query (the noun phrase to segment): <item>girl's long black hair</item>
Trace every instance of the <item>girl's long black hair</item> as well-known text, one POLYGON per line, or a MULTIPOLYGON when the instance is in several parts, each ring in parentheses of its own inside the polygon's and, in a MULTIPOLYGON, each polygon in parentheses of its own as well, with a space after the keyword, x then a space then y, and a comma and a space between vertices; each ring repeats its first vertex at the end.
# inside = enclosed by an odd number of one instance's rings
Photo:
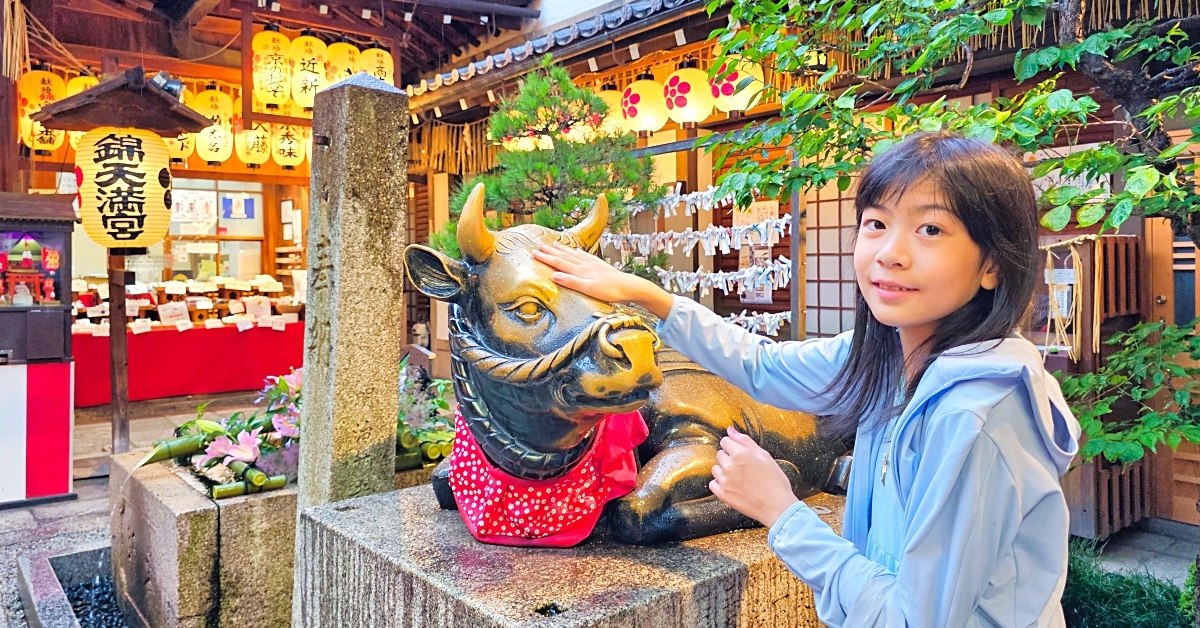
POLYGON ((836 400, 826 426, 839 434, 853 434, 861 420, 874 416, 880 425, 903 410, 928 366, 943 352, 954 347, 1006 338, 1020 325, 1027 314, 1036 282, 1038 265, 1036 201, 1032 184, 1020 161, 1001 147, 948 132, 913 134, 875 158, 860 175, 855 202, 858 225, 865 209, 899 198, 913 185, 930 179, 942 195, 944 204, 965 226, 970 237, 981 249, 984 262, 998 265, 998 286, 993 290, 980 289, 972 300, 940 321, 934 332, 914 354, 922 361, 912 381, 908 381, 900 397, 906 361, 896 328, 885 325, 875 318, 856 285, 856 318, 849 355, 828 389, 836 400))

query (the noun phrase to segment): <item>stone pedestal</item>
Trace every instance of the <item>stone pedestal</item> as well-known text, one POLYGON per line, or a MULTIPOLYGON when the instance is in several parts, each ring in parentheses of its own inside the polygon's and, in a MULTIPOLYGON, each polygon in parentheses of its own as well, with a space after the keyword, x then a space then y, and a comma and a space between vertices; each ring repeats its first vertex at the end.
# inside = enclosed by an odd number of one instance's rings
POLYGON ((152 464, 130 473, 145 452, 113 456, 110 474, 110 498, 112 502, 112 566, 118 599, 127 618, 139 618, 144 625, 158 628, 202 626, 281 626, 290 622, 294 552, 296 492, 292 487, 270 492, 215 501, 205 495, 199 482, 168 464, 152 464))
MULTIPOLYGON (((761 626, 799 627, 818 626, 810 590, 793 576, 767 547, 765 529, 746 530, 682 543, 648 547, 629 546, 599 537, 571 549, 536 549, 503 547, 478 543, 467 532, 457 512, 438 510, 431 487, 424 486, 318 506, 302 512, 299 523, 297 585, 300 626, 486 628, 537 626, 693 628, 761 626)), ((825 520, 839 530, 844 500, 823 494, 807 502, 830 510, 825 520)))

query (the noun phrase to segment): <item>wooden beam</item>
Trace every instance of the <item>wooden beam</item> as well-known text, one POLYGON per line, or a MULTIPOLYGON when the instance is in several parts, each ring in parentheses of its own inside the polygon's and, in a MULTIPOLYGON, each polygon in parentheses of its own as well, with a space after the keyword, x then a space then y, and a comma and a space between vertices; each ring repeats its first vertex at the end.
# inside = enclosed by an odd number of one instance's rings
POLYGON ((221 0, 193 0, 193 4, 185 13, 173 21, 179 24, 185 24, 191 26, 197 24, 217 7, 221 0))
POLYGON ((445 25, 438 21, 436 25, 425 21, 420 14, 414 13, 410 28, 418 30, 427 35, 443 49, 452 56, 462 50, 464 42, 457 37, 457 33, 451 32, 452 37, 447 37, 447 33, 445 29, 445 25))
POLYGON ((478 46, 481 42, 467 27, 463 26, 460 22, 452 20, 450 25, 452 29, 465 38, 468 46, 478 46))
POLYGON ((239 83, 241 75, 240 69, 194 63, 169 57, 136 52, 116 51, 72 44, 64 44, 68 51, 82 62, 98 65, 104 55, 115 55, 122 66, 131 67, 141 65, 151 71, 167 71, 177 76, 214 79, 230 83, 239 83))
POLYGON ((448 47, 446 43, 438 40, 426 31, 427 26, 414 14, 414 22, 408 22, 398 21, 394 23, 397 29, 402 28, 404 33, 415 35, 429 46, 429 50, 432 54, 431 56, 435 61, 434 67, 430 69, 435 71, 437 65, 440 65, 441 54, 453 52, 448 47))
POLYGON ((217 9, 213 14, 231 19, 240 19, 241 13, 246 12, 265 21, 270 20, 303 27, 308 26, 334 33, 343 32, 350 34, 380 39, 390 39, 397 34, 385 28, 378 28, 365 23, 360 19, 355 22, 346 20, 333 14, 322 15, 314 11, 300 11, 282 8, 278 12, 272 11, 268 8, 259 8, 256 3, 235 0, 217 9))
POLYGON ((514 6, 476 0, 419 0, 420 5, 436 7, 454 11, 470 13, 475 15, 506 16, 534 19, 540 18, 540 11, 524 7, 514 6))

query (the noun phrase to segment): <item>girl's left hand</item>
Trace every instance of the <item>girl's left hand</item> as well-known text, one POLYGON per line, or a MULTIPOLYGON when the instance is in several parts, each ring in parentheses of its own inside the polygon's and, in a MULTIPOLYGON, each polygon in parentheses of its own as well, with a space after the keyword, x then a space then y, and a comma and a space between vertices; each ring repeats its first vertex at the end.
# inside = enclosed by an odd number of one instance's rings
POLYGON ((772 456, 746 435, 730 426, 727 436, 721 439, 721 450, 717 454, 717 465, 712 468, 713 479, 709 484, 710 491, 723 502, 732 508, 770 528, 791 505, 799 501, 794 494, 789 480, 772 456))

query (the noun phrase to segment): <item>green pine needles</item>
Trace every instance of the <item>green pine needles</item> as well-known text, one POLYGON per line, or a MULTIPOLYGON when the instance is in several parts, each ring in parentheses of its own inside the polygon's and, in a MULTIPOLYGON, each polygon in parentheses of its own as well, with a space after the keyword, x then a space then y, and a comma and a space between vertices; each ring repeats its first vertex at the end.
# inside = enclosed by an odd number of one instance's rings
POLYGON ((571 227, 584 218, 596 198, 604 193, 610 206, 610 228, 620 228, 628 220, 631 207, 642 205, 653 210, 666 192, 665 187, 652 183, 652 163, 650 157, 635 157, 630 153, 636 146, 636 135, 625 131, 614 133, 599 132, 609 108, 592 90, 575 85, 566 69, 553 64, 551 56, 546 54, 540 69, 527 75, 517 96, 502 100, 489 125, 490 137, 504 145, 497 158, 497 168, 464 180, 451 199, 451 221, 429 238, 429 246, 455 257, 459 256, 454 236, 458 215, 475 184, 484 183, 486 190, 485 207, 498 215, 488 226, 494 229, 510 224, 532 223, 555 229, 571 227))

